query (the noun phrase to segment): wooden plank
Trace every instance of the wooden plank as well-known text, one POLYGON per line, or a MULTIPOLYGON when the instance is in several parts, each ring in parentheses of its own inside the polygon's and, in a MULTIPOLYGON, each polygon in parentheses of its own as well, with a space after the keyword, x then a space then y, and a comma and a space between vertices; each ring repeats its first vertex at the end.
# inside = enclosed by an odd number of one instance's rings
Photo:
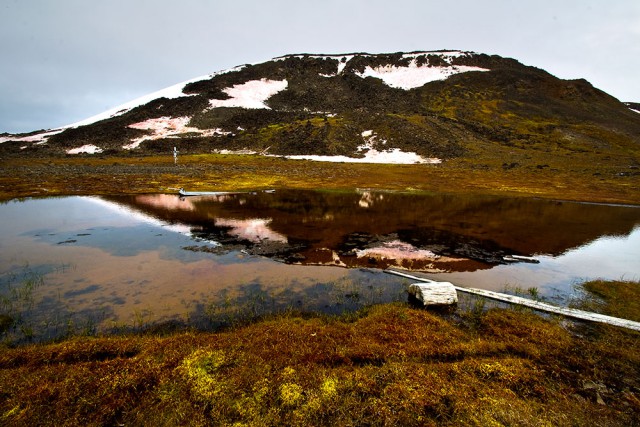
MULTIPOLYGON (((571 308, 554 306, 550 304, 525 298, 486 290, 453 286, 458 291, 481 296, 500 301, 529 307, 538 310, 551 313, 558 314, 568 317, 577 319, 602 323, 625 328, 633 330, 640 331, 640 322, 633 321, 571 308)), ((416 276, 394 270, 385 270, 385 272, 399 276, 428 283, 436 283, 435 281, 421 277, 416 276)))
MULTIPOLYGON (((220 191, 216 192, 206 191, 185 191, 182 187, 178 189, 178 195, 182 197, 193 196, 215 196, 237 194, 246 194, 249 192, 238 192, 220 191)), ((275 192, 275 190, 262 190, 262 192, 271 194, 275 192)), ((168 189, 173 189, 172 187, 168 189)))
POLYGON ((186 191, 182 188, 181 187, 178 191, 179 195, 183 197, 188 196, 216 196, 232 194, 236 194, 237 193, 225 192, 219 192, 197 191, 186 191))
POLYGON ((533 257, 514 255, 503 256, 503 260, 507 262, 522 262, 538 264, 541 262, 539 260, 533 257))

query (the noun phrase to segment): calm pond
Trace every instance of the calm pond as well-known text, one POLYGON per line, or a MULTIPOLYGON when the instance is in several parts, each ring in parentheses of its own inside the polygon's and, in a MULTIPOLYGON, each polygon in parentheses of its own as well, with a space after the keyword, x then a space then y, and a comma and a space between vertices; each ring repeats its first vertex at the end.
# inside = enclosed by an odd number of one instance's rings
POLYGON ((283 190, 272 192, 243 193, 181 198, 175 195, 151 195, 30 199, 0 204, 0 315, 16 336, 46 339, 70 333, 131 329, 164 322, 210 327, 243 318, 289 309, 338 313, 375 303, 406 300, 407 280, 382 272, 389 267, 418 271, 433 279, 451 281, 457 285, 510 292, 535 288, 538 295, 563 305, 573 297, 575 283, 594 278, 637 280, 640 276, 640 208, 531 199, 449 195, 423 195, 362 191, 345 193, 283 190))

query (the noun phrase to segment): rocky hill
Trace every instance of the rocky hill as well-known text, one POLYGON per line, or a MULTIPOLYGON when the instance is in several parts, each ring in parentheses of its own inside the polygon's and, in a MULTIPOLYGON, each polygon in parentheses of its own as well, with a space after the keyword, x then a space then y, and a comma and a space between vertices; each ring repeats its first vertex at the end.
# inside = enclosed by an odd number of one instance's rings
POLYGON ((29 134, 0 136, 0 154, 5 156, 82 154, 169 153, 176 147, 181 153, 250 152, 282 156, 325 156, 323 159, 412 163, 435 163, 455 158, 481 158, 518 149, 533 153, 565 152, 624 157, 624 163, 637 168, 640 161, 640 109, 633 102, 626 105, 583 80, 561 80, 540 69, 524 65, 513 59, 461 51, 438 51, 387 54, 287 55, 259 64, 247 65, 195 79, 135 101, 83 122, 60 129, 29 134))

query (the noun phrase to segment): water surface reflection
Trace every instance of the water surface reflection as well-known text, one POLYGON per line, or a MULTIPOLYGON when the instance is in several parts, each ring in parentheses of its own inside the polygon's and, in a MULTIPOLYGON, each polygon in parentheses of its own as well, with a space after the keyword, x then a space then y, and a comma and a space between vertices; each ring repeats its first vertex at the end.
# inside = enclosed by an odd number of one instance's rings
POLYGON ((384 268, 390 266, 433 272, 473 271, 507 263, 512 255, 531 257, 541 255, 558 256, 571 249, 580 247, 603 236, 627 236, 640 221, 640 209, 631 207, 475 196, 421 195, 377 192, 341 193, 301 191, 279 191, 271 193, 243 193, 180 199, 171 195, 116 197, 108 200, 169 223, 185 226, 194 235, 234 249, 241 247, 246 251, 276 258, 292 263, 384 268))
POLYGON ((3 312, 31 327, 32 334, 50 338, 65 332, 69 325, 94 330, 172 320, 196 324, 216 324, 229 319, 288 309, 322 311, 336 313, 374 303, 406 299, 404 280, 382 273, 382 269, 391 266, 422 271, 457 284, 501 291, 507 286, 538 287, 542 295, 554 295, 565 301, 575 281, 597 277, 638 279, 640 275, 640 208, 596 205, 536 200, 369 192, 338 193, 303 191, 278 191, 271 193, 243 193, 181 199, 174 195, 48 198, 0 204, 0 293, 3 312), (536 258, 539 264, 506 262, 511 254, 536 258))

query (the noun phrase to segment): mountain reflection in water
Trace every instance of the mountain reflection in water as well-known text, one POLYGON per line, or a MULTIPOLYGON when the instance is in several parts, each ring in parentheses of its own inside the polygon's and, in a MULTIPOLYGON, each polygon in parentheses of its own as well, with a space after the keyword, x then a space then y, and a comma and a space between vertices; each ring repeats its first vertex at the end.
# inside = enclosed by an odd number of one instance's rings
MULTIPOLYGON (((508 263, 504 258, 514 255, 533 257, 544 255, 557 256, 604 236, 627 236, 640 221, 640 209, 633 207, 588 204, 532 199, 450 195, 425 195, 364 191, 354 192, 324 192, 293 190, 281 190, 274 192, 239 193, 210 196, 180 198, 174 195, 147 195, 103 197, 108 200, 164 222, 189 228, 192 235, 217 244, 217 252, 242 250, 250 254, 262 255, 293 264, 383 268, 396 267, 431 272, 477 271, 508 263)), ((192 246, 193 251, 203 247, 192 246)))

